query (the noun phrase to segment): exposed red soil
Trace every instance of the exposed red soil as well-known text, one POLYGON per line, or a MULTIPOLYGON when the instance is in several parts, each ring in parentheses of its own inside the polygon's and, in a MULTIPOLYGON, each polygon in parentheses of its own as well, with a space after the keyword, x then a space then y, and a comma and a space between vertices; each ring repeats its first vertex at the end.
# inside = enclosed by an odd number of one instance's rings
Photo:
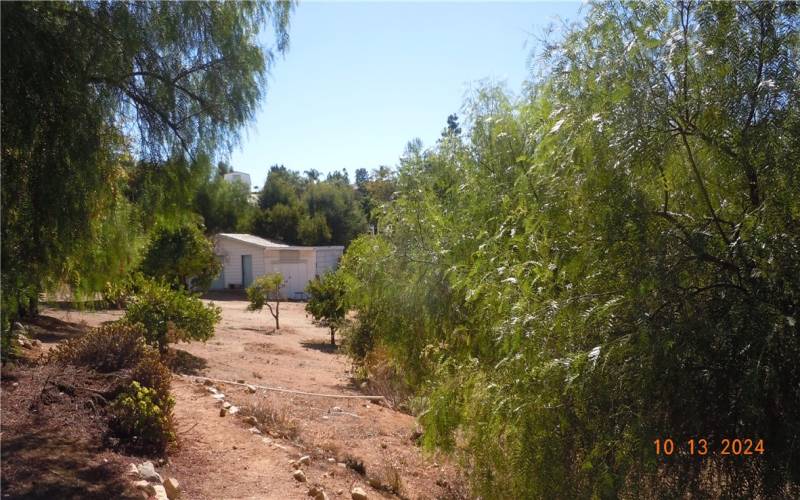
MULTIPOLYGON (((162 474, 178 478, 187 499, 267 499, 306 498, 310 485, 320 485, 330 498, 349 498, 352 486, 361 486, 371 498, 458 498, 463 495, 455 468, 439 457, 425 456, 413 440, 417 426, 413 417, 383 405, 361 400, 315 397, 259 390, 253 395, 244 387, 218 383, 214 385, 226 395, 226 401, 243 409, 238 415, 219 416, 221 405, 195 377, 202 376, 294 390, 341 395, 362 395, 350 378, 348 359, 329 346, 329 330, 314 325, 300 302, 281 304, 281 330, 271 334, 272 320, 267 313, 248 312, 244 300, 217 300, 224 314, 213 338, 208 341, 176 344, 175 370, 184 373, 173 378, 178 442, 167 463, 158 469, 162 474), (241 416, 256 404, 279 416, 279 424, 258 425, 264 434, 253 434, 241 416), (305 484, 294 480, 291 461, 303 455, 313 457, 310 464, 302 467, 308 480, 305 484), (365 474, 356 471, 362 463, 365 474)), ((63 333, 42 339, 46 346, 68 335, 65 325, 96 325, 119 318, 120 311, 77 312, 49 309, 43 313, 63 333)))

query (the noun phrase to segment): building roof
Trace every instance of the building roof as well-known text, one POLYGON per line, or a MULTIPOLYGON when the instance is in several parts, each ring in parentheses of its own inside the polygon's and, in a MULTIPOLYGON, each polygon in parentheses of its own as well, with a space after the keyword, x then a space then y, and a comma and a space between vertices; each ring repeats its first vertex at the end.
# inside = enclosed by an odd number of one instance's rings
POLYGON ((258 246, 265 248, 289 248, 290 245, 285 244, 265 239, 254 235, 241 233, 221 233, 217 235, 245 243, 258 246))
POLYGON ((244 233, 218 233, 216 237, 224 237, 235 240, 240 242, 258 246, 264 248, 275 248, 298 249, 328 249, 343 250, 344 246, 339 245, 325 246, 310 246, 290 245, 270 240, 253 235, 244 233))

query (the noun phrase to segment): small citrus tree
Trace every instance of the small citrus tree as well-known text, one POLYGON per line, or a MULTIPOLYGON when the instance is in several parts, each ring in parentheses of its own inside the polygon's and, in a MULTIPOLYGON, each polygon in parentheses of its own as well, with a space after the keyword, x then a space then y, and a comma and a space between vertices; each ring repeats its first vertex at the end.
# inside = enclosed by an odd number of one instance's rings
POLYGON ((247 293, 250 304, 247 310, 254 311, 260 311, 265 305, 275 320, 275 329, 280 330, 279 319, 280 289, 284 284, 284 277, 279 273, 265 275, 258 278, 247 289, 247 293), (275 301, 274 310, 270 300, 275 301))
POLYGON ((343 322, 347 309, 345 300, 346 290, 344 282, 337 273, 329 273, 320 278, 316 278, 309 283, 306 290, 310 297, 305 309, 316 319, 329 327, 331 336, 331 345, 335 345, 335 331, 343 322))

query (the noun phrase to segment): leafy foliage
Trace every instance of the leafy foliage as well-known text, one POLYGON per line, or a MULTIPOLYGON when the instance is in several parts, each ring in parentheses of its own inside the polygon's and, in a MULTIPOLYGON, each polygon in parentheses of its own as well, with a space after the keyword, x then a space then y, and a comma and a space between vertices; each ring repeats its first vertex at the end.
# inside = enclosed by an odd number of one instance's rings
POLYGON ((262 210, 254 218, 252 228, 254 234, 292 244, 315 245, 342 245, 347 243, 359 234, 366 231, 366 220, 361 206, 345 175, 338 173, 321 182, 318 181, 319 173, 311 170, 307 178, 282 166, 272 166, 259 199, 259 204, 262 210))
POLYGON ((279 315, 279 310, 281 298, 281 292, 280 290, 284 283, 283 276, 279 273, 267 274, 255 279, 251 285, 246 289, 249 302, 248 310, 253 311, 260 311, 266 306, 273 317, 275 321, 275 329, 280 330, 279 315), (275 301, 274 310, 270 301, 275 301))
POLYGON ((289 18, 294 2, 254 2, 128 3, 76 2, 38 4, 2 3, 2 116, 2 197, 2 310, 4 336, 13 320, 26 309, 34 310, 39 292, 67 283, 88 293, 100 291, 106 282, 126 274, 136 265, 141 233, 157 206, 136 210, 136 197, 128 189, 128 181, 149 177, 146 172, 172 166, 194 166, 202 157, 235 144, 240 127, 249 121, 265 88, 267 72, 274 57, 272 50, 259 44, 259 33, 266 20, 271 22, 277 52, 287 49, 289 18))
POLYGON ((214 336, 214 328, 221 318, 221 310, 212 303, 207 306, 199 299, 182 290, 174 290, 162 283, 150 282, 145 285, 129 304, 123 319, 126 323, 133 325, 139 324, 144 328, 146 341, 153 345, 157 345, 161 351, 165 351, 168 343, 189 339, 205 341, 214 336))
POLYGON ((237 182, 227 182, 222 176, 217 175, 199 188, 195 196, 194 203, 195 210, 203 218, 206 234, 215 234, 223 232, 246 232, 250 230, 256 210, 250 203, 250 194, 245 183, 237 182))
POLYGON ((156 229, 148 246, 145 251, 140 268, 145 275, 152 278, 165 281, 177 289, 183 288, 204 291, 208 290, 213 280, 221 271, 222 266, 214 253, 213 245, 196 225, 184 225, 176 228, 163 227, 156 229))
POLYGON ((306 311, 312 314, 315 320, 321 321, 329 327, 331 336, 331 345, 335 345, 335 332, 341 325, 344 320, 347 310, 346 299, 346 289, 343 281, 335 272, 330 272, 321 277, 318 277, 308 283, 306 290, 310 297, 305 307, 306 311))
POLYGON ((800 434, 799 305, 800 289, 800 184, 796 159, 800 154, 797 7, 786 3, 674 3, 590 5, 583 25, 569 29, 563 39, 543 45, 548 70, 531 83, 527 93, 516 103, 502 88, 484 87, 466 103, 465 135, 444 138, 430 151, 412 142, 401 162, 395 199, 388 204, 377 236, 361 236, 350 245, 342 265, 349 297, 375 348, 388 350, 408 382, 424 397, 425 444, 459 452, 470 468, 476 494, 485 497, 542 498, 726 496, 797 496, 800 480, 796 457, 800 434), (767 454, 748 457, 690 456, 685 445, 674 457, 656 456, 652 440, 671 436, 677 444, 702 436, 715 446, 734 436, 760 438, 773 445, 767 454))
POLYGON ((109 307, 124 308, 130 299, 138 293, 146 284, 146 278, 139 272, 133 272, 128 275, 116 280, 107 282, 101 292, 103 300, 105 300, 109 307))
POLYGON ((160 401, 156 390, 146 387, 135 381, 130 384, 129 389, 118 396, 116 400, 112 402, 109 409, 111 417, 111 428, 116 435, 126 441, 133 449, 147 453, 164 454, 168 445, 175 440, 174 424, 172 420, 172 410, 174 406, 174 400, 170 397, 160 401))

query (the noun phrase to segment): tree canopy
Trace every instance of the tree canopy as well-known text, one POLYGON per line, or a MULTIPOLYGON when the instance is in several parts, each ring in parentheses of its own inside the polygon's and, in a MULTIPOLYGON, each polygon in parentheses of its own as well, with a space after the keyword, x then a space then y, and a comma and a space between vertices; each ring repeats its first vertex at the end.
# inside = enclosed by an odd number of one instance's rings
POLYGON ((800 169, 799 21, 797 4, 729 2, 625 3, 603 2, 589 5, 585 19, 558 39, 542 43, 542 69, 519 100, 491 85, 467 99, 463 138, 443 137, 432 150, 411 143, 397 174, 397 193, 380 218, 380 234, 354 240, 343 259, 342 275, 369 342, 392 353, 423 402, 424 444, 458 452, 468 466, 477 496, 518 498, 566 498, 668 496, 772 497, 799 494, 800 374, 795 363, 800 355, 800 169), (737 437, 771 443, 769 452, 744 458, 720 456, 723 440, 737 437), (689 456, 687 439, 705 438, 714 451, 705 457, 689 456), (657 454, 652 441, 670 437, 681 450, 672 457, 657 454))
POLYGON ((266 87, 267 72, 277 52, 287 50, 289 18, 294 2, 79 2, 25 3, 2 3, 2 182, 2 247, 3 315, 5 324, 44 288, 69 279, 77 255, 125 250, 126 222, 135 219, 122 196, 128 166, 138 159, 150 165, 177 162, 195 163, 200 156, 235 144, 240 127, 251 118, 266 87), (263 47, 257 40, 265 21, 270 23, 275 42, 273 48, 263 47), (120 224, 113 231, 105 221, 120 224))

